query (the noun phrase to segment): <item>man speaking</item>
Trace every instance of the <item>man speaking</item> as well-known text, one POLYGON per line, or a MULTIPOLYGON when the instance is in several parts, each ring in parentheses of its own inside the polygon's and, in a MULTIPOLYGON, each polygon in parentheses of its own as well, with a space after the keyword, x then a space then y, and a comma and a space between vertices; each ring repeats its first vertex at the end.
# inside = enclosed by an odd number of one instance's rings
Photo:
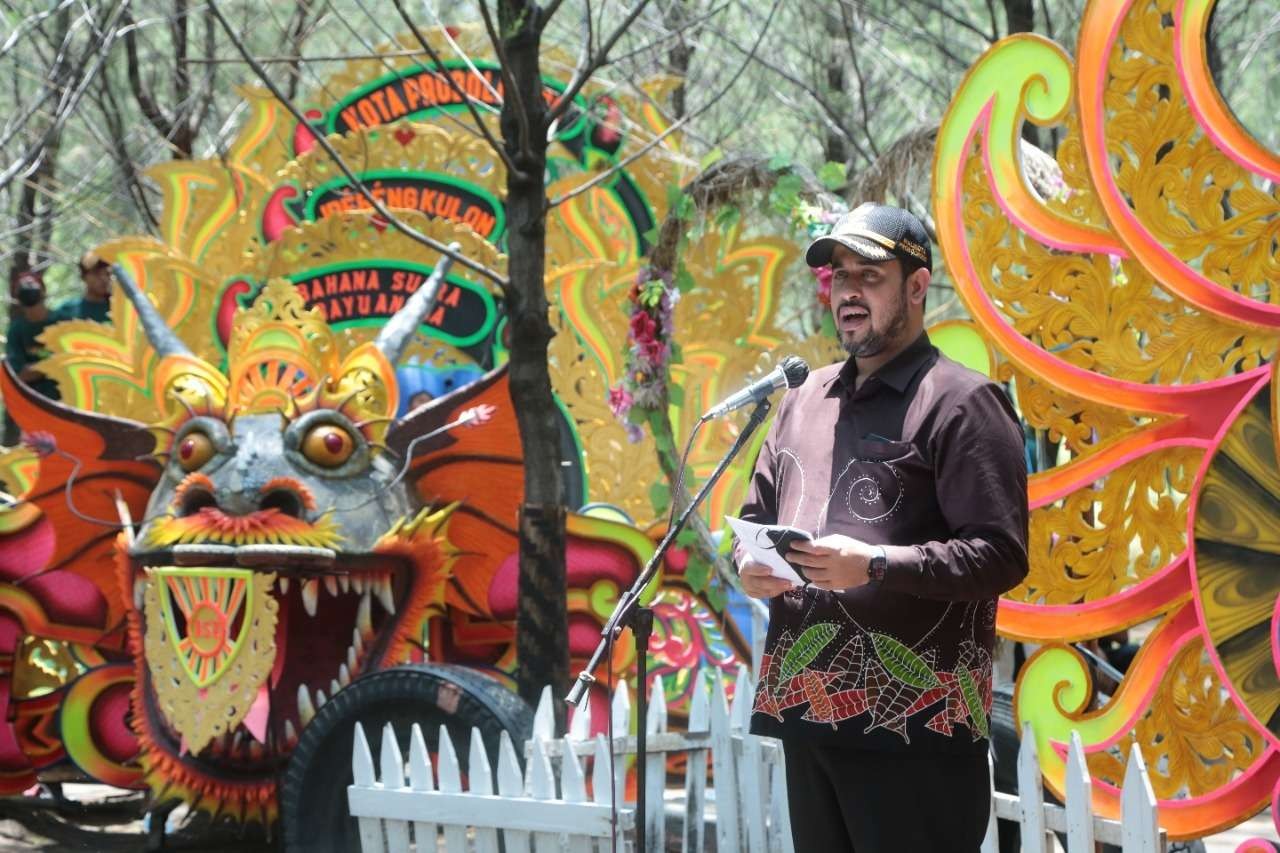
POLYGON ((990 806, 987 755, 996 600, 1027 574, 1027 481, 1019 422, 1000 386, 942 356, 925 335, 923 316, 933 260, 926 230, 915 216, 899 208, 864 203, 807 250, 808 265, 832 269, 831 311, 848 360, 814 371, 803 385, 784 395, 756 464, 742 517, 750 521, 791 525, 813 534, 814 540, 794 542, 787 556, 809 582, 796 588, 737 550, 741 580, 749 595, 770 600, 770 624, 752 721, 753 731, 783 739, 791 821, 797 851, 977 851, 985 832, 990 806))

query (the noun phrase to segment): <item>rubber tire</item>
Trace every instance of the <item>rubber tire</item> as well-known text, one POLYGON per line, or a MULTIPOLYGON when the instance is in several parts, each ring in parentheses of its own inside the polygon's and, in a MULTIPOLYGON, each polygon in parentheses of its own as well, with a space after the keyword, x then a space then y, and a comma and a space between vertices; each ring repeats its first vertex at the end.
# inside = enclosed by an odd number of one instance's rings
POLYGON ((390 722, 407 760, 412 724, 420 724, 430 752, 436 752, 440 724, 445 724, 464 773, 467 769, 472 726, 480 730, 491 762, 496 762, 500 733, 507 731, 519 757, 523 762, 523 744, 532 734, 533 712, 523 700, 499 682, 466 667, 444 664, 419 664, 392 668, 360 677, 330 699, 305 728, 280 781, 280 810, 285 850, 312 853, 358 853, 360 846, 356 821, 348 815, 347 788, 353 781, 351 766, 355 722, 362 725, 377 767, 384 725, 390 722), (449 714, 436 701, 442 686, 458 692, 457 708, 449 714))

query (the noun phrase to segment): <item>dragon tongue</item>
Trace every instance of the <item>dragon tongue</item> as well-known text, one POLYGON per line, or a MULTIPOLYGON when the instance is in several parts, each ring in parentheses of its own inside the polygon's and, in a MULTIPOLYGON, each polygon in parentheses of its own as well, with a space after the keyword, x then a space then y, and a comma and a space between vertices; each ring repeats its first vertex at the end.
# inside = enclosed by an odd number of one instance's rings
POLYGON ((267 724, 270 713, 270 696, 266 685, 264 683, 260 688, 249 710, 242 721, 243 725, 258 742, 265 743, 267 724))

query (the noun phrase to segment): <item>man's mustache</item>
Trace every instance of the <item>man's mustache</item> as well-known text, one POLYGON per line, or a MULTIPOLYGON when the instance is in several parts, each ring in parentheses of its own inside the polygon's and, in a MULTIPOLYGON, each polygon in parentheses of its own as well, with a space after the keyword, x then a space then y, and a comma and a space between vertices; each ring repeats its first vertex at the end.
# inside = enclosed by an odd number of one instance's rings
POLYGON ((870 312, 870 306, 866 303, 860 300, 843 300, 838 304, 838 309, 853 308, 861 308, 869 312, 870 312))

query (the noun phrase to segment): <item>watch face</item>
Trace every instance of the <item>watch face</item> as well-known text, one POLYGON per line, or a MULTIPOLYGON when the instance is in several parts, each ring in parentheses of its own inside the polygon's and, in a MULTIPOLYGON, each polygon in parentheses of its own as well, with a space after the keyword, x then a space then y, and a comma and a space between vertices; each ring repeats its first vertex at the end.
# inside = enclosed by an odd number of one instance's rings
POLYGON ((883 581, 887 566, 887 558, 883 555, 878 555, 871 558, 868 569, 869 579, 876 581, 883 581))

